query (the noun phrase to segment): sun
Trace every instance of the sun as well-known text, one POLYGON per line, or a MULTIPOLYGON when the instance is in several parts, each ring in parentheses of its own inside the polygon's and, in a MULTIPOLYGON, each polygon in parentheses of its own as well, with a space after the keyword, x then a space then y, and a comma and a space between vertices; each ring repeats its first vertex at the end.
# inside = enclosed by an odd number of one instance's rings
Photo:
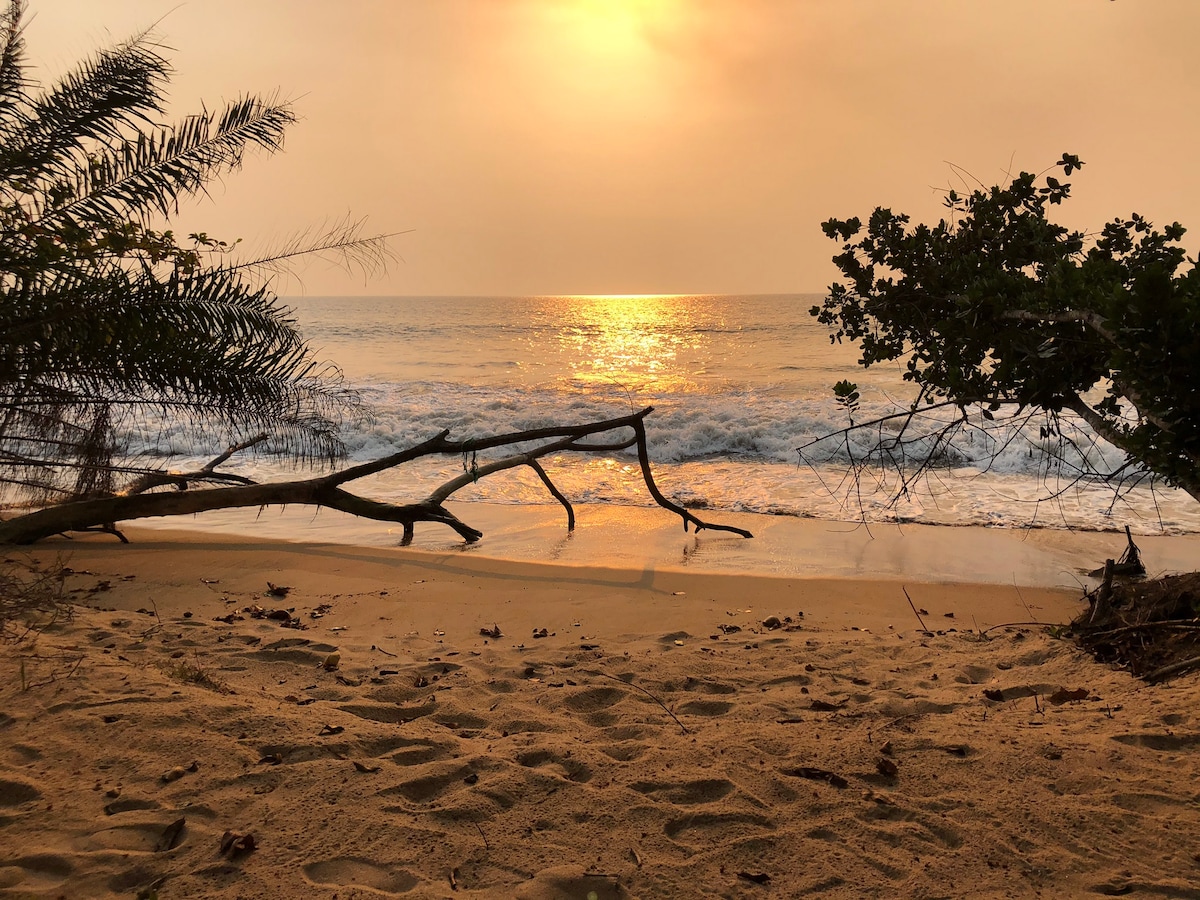
POLYGON ((673 53, 688 17, 685 0, 534 0, 538 24, 528 34, 526 61, 538 74, 538 87, 530 102, 540 102, 557 121, 586 123, 593 131, 600 126, 610 135, 622 135, 622 141, 637 140, 634 130, 661 119, 671 105, 673 53))
POLYGON ((627 64, 636 63, 641 57, 653 53, 659 41, 680 20, 682 0, 561 0, 558 7, 572 43, 582 51, 608 61, 627 64))

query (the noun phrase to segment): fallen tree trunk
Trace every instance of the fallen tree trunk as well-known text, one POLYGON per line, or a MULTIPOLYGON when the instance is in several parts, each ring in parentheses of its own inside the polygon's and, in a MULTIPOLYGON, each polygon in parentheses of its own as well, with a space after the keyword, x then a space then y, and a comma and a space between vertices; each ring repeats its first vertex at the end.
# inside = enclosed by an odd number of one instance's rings
POLYGON ((446 430, 423 442, 383 458, 318 477, 275 483, 239 483, 235 485, 191 490, 190 483, 245 481, 216 471, 215 466, 237 451, 262 439, 253 439, 230 449, 195 473, 148 473, 120 494, 82 499, 47 507, 0 523, 0 543, 27 544, 59 533, 102 528, 121 536, 114 523, 140 518, 192 514, 219 509, 301 504, 326 507, 370 519, 403 524, 403 544, 411 541, 416 523, 440 523, 455 530, 467 543, 479 540, 483 533, 455 517, 442 504, 455 492, 485 476, 520 466, 530 466, 567 512, 569 531, 574 525, 574 513, 570 502, 555 486, 537 460, 553 452, 610 452, 636 446, 642 476, 655 503, 681 516, 685 529, 726 531, 752 538, 749 530, 706 522, 661 494, 651 473, 644 421, 652 406, 631 415, 599 422, 531 430, 462 441, 450 440, 446 430), (465 473, 445 483, 419 503, 393 504, 362 497, 343 489, 343 484, 431 455, 463 455, 465 473), (477 452, 532 443, 536 445, 481 465, 476 462, 477 452), (597 442, 587 440, 629 428, 633 436, 597 442), (149 492, 149 488, 170 485, 179 489, 168 492, 149 492))

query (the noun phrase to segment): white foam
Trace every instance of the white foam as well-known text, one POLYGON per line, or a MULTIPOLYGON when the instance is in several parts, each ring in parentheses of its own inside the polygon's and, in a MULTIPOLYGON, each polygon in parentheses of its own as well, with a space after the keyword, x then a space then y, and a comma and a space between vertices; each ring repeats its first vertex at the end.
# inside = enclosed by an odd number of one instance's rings
MULTIPOLYGON (((352 424, 343 435, 351 461, 374 459, 449 429, 456 439, 611 418, 652 404, 656 411, 646 422, 652 460, 664 491, 698 507, 802 516, 1020 526, 1035 521, 1060 527, 1098 529, 1132 523, 1141 530, 1200 531, 1200 504, 1177 492, 1130 491, 1115 503, 1112 490, 1077 481, 1081 469, 1115 469, 1122 455, 1068 422, 1062 436, 1044 437, 1036 420, 1005 444, 977 429, 963 429, 948 443, 917 439, 905 450, 914 461, 936 451, 937 465, 904 502, 895 502, 900 483, 886 465, 851 483, 845 479, 850 454, 862 459, 879 441, 896 437, 894 424, 807 446, 802 460, 796 449, 848 425, 847 413, 833 401, 830 385, 843 377, 858 381, 864 399, 854 418, 861 423, 902 410, 910 390, 895 370, 855 368, 853 348, 830 346, 826 332, 806 320, 811 298, 674 298, 657 306, 559 298, 315 299, 298 303, 296 316, 313 342, 341 360, 374 413, 373 421, 352 424)), ((558 485, 578 503, 649 505, 632 450, 612 455, 548 461, 558 485)), ((208 459, 217 448, 177 426, 152 424, 130 435, 130 453, 171 456, 180 468, 208 459)), ((370 493, 383 499, 416 498, 463 469, 459 459, 437 459, 372 479, 370 493)), ((506 504, 544 501, 546 489, 530 474, 505 473, 469 487, 461 497, 506 504)), ((283 477, 289 469, 264 458, 245 458, 227 467, 254 478, 283 477)), ((954 410, 925 411, 917 424, 929 432, 953 420, 954 410)))

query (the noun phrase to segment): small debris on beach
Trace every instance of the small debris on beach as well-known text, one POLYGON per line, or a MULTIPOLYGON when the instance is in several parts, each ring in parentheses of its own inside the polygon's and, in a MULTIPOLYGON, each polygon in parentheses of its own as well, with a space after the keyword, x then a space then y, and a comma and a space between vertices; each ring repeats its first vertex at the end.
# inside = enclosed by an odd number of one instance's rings
POLYGON ((815 711, 830 712, 835 712, 840 710, 844 707, 844 702, 834 703, 814 698, 811 703, 809 708, 815 711))
POLYGON ((165 827, 153 848, 153 852, 165 852, 174 849, 180 842, 180 838, 186 823, 186 817, 180 817, 165 827))
POLYGON ((1075 702, 1085 700, 1090 696, 1089 690, 1085 688, 1070 690, 1060 687, 1046 699, 1050 703, 1056 705, 1062 705, 1069 702, 1075 702))
POLYGON ((761 885, 766 885, 770 883, 771 879, 770 875, 765 873, 751 873, 743 871, 739 871, 736 876, 740 879, 761 885))
POLYGON ((267 584, 268 588, 265 593, 269 596, 280 598, 286 597, 291 592, 291 586, 276 585, 268 581, 267 584))
POLYGON ((240 834, 227 830, 223 835, 220 842, 220 853, 230 858, 234 859, 243 854, 251 852, 257 849, 257 843, 252 833, 240 834))
MULTIPOLYGON (((160 776, 160 780, 164 783, 169 783, 181 779, 188 773, 189 769, 180 766, 176 766, 166 771, 160 776)), ((197 770, 192 767, 191 771, 197 770)))
POLYGON ((842 789, 848 787, 849 782, 843 777, 833 772, 819 768, 806 766, 782 769, 782 773, 786 775, 825 782, 836 788, 842 789))

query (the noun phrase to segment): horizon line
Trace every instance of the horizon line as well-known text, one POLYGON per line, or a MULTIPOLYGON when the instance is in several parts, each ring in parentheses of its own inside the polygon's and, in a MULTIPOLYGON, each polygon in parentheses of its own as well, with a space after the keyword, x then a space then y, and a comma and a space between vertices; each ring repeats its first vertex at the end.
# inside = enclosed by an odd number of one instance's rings
POLYGON ((279 299, 315 299, 319 298, 362 299, 402 298, 406 299, 441 298, 476 299, 660 299, 692 297, 773 297, 804 296, 824 294, 826 289, 805 291, 726 292, 572 293, 411 293, 349 294, 320 293, 304 294, 278 294, 279 299))

